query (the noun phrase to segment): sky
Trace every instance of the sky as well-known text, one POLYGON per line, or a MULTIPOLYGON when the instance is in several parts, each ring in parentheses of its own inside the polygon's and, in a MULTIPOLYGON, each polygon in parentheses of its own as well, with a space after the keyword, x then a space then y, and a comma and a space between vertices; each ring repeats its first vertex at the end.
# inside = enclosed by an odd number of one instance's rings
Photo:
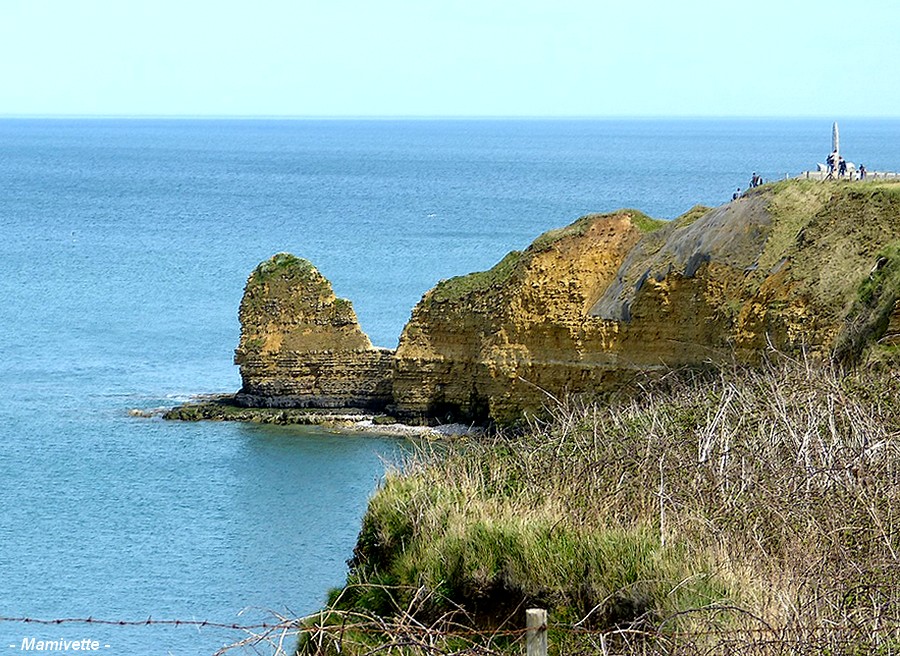
POLYGON ((605 117, 710 116, 899 116, 900 87, 895 78, 900 59, 900 4, 894 0, 839 1, 776 0, 619 0, 244 0, 0 0, 0 115, 231 116, 442 116, 605 117))

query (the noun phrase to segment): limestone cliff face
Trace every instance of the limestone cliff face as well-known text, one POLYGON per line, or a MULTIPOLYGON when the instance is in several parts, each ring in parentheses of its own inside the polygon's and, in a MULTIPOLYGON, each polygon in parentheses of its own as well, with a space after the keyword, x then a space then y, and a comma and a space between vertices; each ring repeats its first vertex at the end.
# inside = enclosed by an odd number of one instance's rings
POLYGON ((900 185, 828 185, 791 181, 762 188, 736 201, 711 210, 697 209, 661 227, 641 218, 642 231, 628 212, 583 219, 564 231, 543 236, 522 254, 512 254, 491 271, 441 283, 423 298, 404 331, 394 363, 394 400, 397 414, 410 416, 448 413, 471 418, 515 419, 561 395, 610 389, 627 381, 634 372, 729 361, 756 362, 767 349, 800 350, 824 356, 860 350, 862 342, 900 324, 895 309, 900 277, 881 276, 870 300, 860 300, 858 290, 880 260, 890 260, 894 271, 900 271, 900 256, 889 245, 900 238, 900 185))
POLYGON ((610 347, 617 341, 618 323, 589 316, 588 311, 610 285, 627 254, 639 241, 644 231, 662 226, 634 210, 584 217, 567 228, 543 234, 524 252, 513 252, 491 270, 441 282, 418 303, 402 335, 394 364, 394 412, 406 418, 447 415, 472 420, 491 418, 505 421, 521 415, 523 411, 538 411, 552 397, 600 384, 616 363, 617 355, 610 347))
POLYGON ((329 284, 305 261, 278 255, 251 274, 241 308, 242 336, 236 359, 241 366, 246 403, 387 406, 390 412, 409 420, 436 418, 513 421, 565 395, 614 389, 638 372, 727 361, 755 362, 770 348, 857 359, 867 345, 884 336, 884 342, 900 342, 900 185, 887 183, 836 184, 790 181, 762 187, 718 209, 696 208, 673 222, 656 222, 633 210, 584 217, 566 228, 543 234, 525 251, 511 253, 490 270, 441 282, 423 297, 404 330, 396 354, 372 348, 358 326, 348 302, 335 299, 329 284))
POLYGON ((373 348, 368 338, 361 330, 350 302, 335 297, 330 283, 307 261, 282 253, 259 265, 249 277, 239 311, 241 330, 240 344, 235 353, 235 363, 240 365, 243 386, 235 399, 243 405, 277 407, 353 407, 382 408, 391 400, 390 381, 391 351, 373 348))
POLYGON ((860 340, 884 330, 877 325, 896 299, 896 284, 881 285, 869 300, 859 299, 860 286, 870 279, 879 260, 894 261, 895 242, 900 236, 900 185, 835 185, 789 181, 757 190, 747 196, 709 212, 690 223, 677 221, 638 246, 623 265, 614 284, 590 311, 594 315, 623 321, 621 348, 632 362, 640 362, 637 351, 652 352, 668 365, 732 359, 753 363, 770 347, 789 352, 801 349, 824 357, 862 347, 860 340), (872 304, 885 306, 876 311, 872 304))

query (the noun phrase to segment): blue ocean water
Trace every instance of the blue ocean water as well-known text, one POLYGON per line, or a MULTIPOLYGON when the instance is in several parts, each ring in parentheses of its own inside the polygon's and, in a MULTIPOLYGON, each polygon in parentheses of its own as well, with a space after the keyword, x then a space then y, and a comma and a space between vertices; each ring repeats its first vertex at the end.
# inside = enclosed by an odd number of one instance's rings
MULTIPOLYGON (((128 409, 170 405, 193 394, 234 391, 241 382, 231 359, 239 335, 237 309, 246 277, 257 263, 281 250, 311 259, 353 305, 375 344, 393 347, 414 303, 439 279, 490 267, 512 248, 523 248, 542 232, 569 223, 585 213, 633 206, 659 218, 673 218, 696 204, 719 205, 755 171, 772 180, 812 167, 831 151, 830 120, 445 121, 105 120, 0 120, 0 616, 195 619, 226 622, 264 617, 265 609, 302 614, 317 609, 329 587, 341 584, 367 498, 402 444, 383 438, 338 436, 320 430, 229 424, 180 424, 129 417, 128 409)), ((45 627, 0 621, 0 650, 30 638, 98 639, 110 654, 209 654, 242 633, 180 627, 45 627)), ((900 120, 842 120, 842 152, 871 170, 900 170, 900 120)))

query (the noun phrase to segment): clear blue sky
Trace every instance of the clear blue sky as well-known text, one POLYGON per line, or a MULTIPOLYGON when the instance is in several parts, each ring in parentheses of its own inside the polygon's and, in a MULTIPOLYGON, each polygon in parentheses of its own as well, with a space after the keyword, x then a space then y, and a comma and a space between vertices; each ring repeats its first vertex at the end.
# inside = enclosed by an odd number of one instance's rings
POLYGON ((900 116, 900 86, 896 75, 900 59, 900 4, 894 0, 755 0, 737 3, 730 0, 513 0, 15 0, 0 0, 0 115, 234 115, 359 116, 900 116))

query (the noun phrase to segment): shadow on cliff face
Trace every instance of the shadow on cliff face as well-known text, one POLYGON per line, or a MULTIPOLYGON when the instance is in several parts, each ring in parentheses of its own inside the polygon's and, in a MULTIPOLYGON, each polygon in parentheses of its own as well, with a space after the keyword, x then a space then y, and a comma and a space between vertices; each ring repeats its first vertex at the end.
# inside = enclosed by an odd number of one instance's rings
POLYGON ((692 279, 703 264, 718 263, 742 270, 755 266, 763 249, 773 221, 767 209, 769 200, 761 194, 755 194, 705 212, 701 217, 684 224, 676 220, 662 229, 647 235, 632 249, 619 269, 615 280, 590 310, 590 315, 612 321, 631 321, 630 309, 645 283, 651 278, 660 282, 673 273, 692 279))
POLYGON ((732 362, 757 362, 768 349, 814 352, 823 358, 850 353, 855 358, 893 324, 900 334, 899 279, 892 244, 900 240, 900 184, 782 182, 757 188, 740 199, 714 209, 695 208, 671 223, 655 221, 633 209, 588 216, 538 237, 527 249, 510 253, 491 269, 439 282, 414 308, 395 352, 373 349, 358 325, 349 301, 335 298, 329 283, 307 262, 283 254, 260 266, 248 281, 241 307, 242 338, 237 354, 244 383, 243 394, 257 404, 336 407, 343 405, 383 408, 409 422, 515 422, 543 412, 549 399, 604 393, 626 384, 636 371, 665 372, 677 367, 732 362))
POLYGON ((430 404, 425 413, 429 420, 439 423, 473 423, 481 425, 486 424, 491 420, 488 399, 472 396, 468 402, 463 406, 457 403, 437 401, 430 404))

